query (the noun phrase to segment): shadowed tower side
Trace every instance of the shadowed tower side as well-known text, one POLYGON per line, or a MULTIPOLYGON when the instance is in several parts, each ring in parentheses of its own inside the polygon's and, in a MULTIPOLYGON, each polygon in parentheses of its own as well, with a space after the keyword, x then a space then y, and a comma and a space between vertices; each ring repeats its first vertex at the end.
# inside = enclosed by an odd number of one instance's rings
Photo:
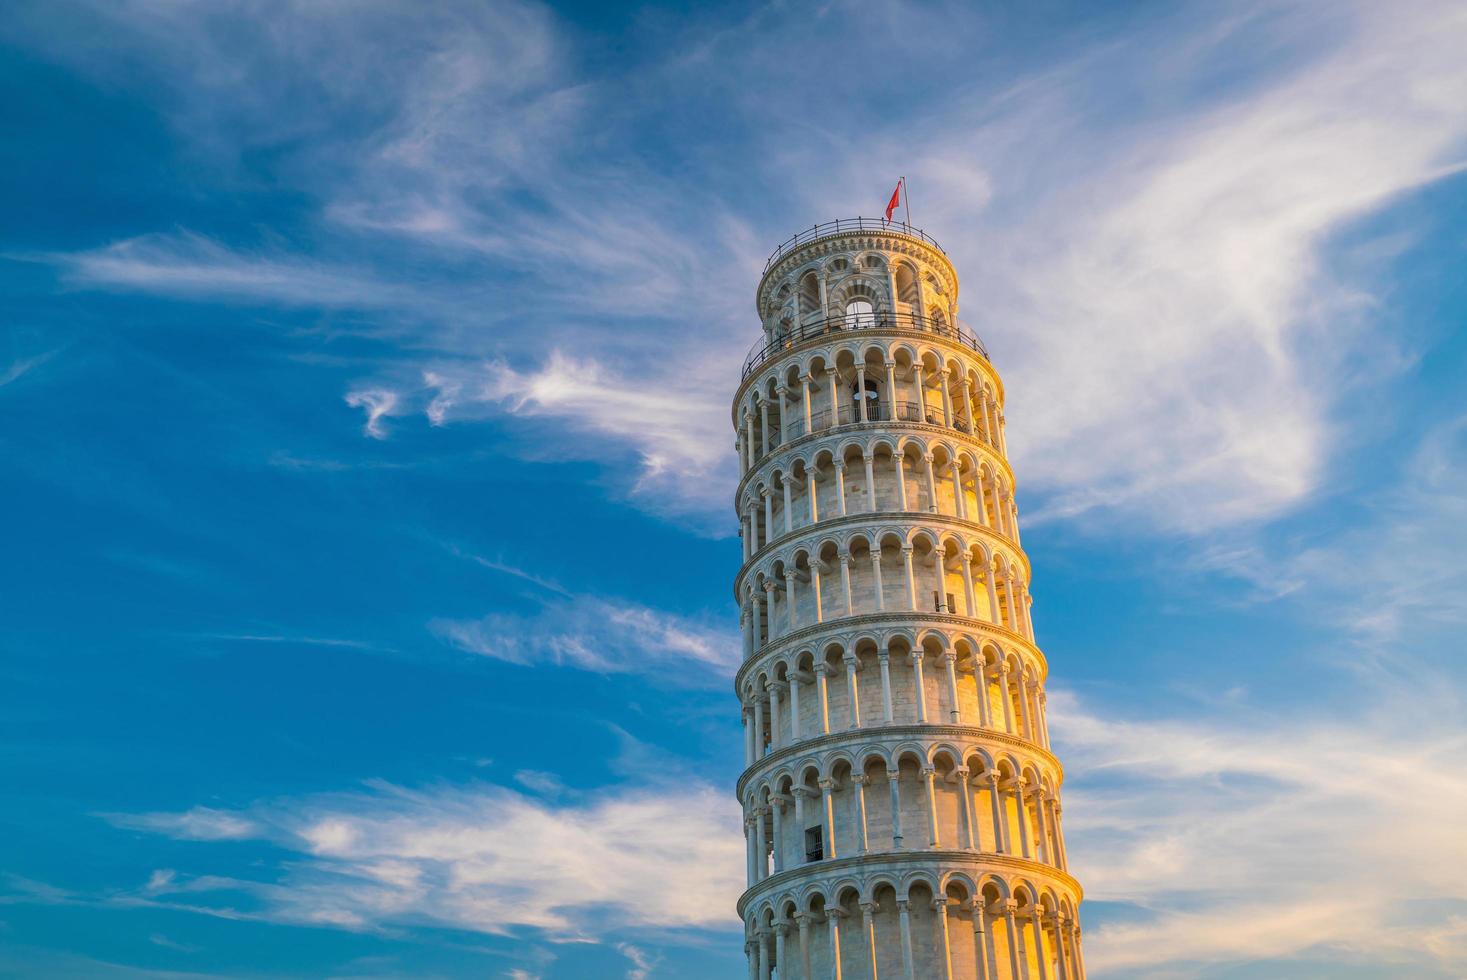
POLYGON ((1003 386, 981 343, 957 321, 957 274, 939 246, 915 228, 859 219, 813 227, 781 246, 769 262, 756 293, 763 334, 748 357, 732 411, 742 475, 735 498, 745 557, 735 583, 745 654, 734 684, 744 712, 746 767, 736 787, 746 823, 748 888, 739 901, 751 979, 1084 980, 1077 908, 1082 889, 1067 870, 1061 823, 1062 768, 1048 746, 1044 658, 1034 641, 1029 595, 1030 567, 1021 542, 1004 439, 1003 386))

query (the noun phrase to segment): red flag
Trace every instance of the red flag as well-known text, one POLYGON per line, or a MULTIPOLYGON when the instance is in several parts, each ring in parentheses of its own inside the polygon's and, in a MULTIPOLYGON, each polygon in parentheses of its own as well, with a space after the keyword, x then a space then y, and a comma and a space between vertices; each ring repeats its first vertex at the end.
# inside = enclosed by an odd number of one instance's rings
POLYGON ((898 184, 895 189, 889 201, 885 211, 885 220, 889 223, 892 219, 893 211, 899 206, 902 189, 902 181, 899 180, 898 184))

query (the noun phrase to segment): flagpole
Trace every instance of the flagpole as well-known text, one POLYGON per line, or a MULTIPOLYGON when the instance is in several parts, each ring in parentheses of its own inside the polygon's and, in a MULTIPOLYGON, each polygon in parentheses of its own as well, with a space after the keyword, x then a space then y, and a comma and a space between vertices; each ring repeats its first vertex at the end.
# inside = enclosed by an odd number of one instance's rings
POLYGON ((904 207, 906 214, 906 223, 909 230, 912 226, 910 220, 910 212, 909 191, 905 181, 905 177, 901 176, 899 179, 902 187, 904 207))

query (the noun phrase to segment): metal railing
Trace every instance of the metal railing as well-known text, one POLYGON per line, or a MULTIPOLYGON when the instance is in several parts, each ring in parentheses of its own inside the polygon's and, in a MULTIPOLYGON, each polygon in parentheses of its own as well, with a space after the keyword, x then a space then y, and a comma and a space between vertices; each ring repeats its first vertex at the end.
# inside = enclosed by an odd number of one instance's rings
POLYGON ((840 219, 816 225, 797 233, 790 239, 780 245, 771 255, 765 266, 766 274, 780 258, 804 243, 829 234, 864 231, 896 233, 917 239, 946 254, 939 244, 920 229, 898 222, 888 222, 881 219, 858 217, 853 219, 840 219))
POLYGON ((909 313, 895 313, 888 311, 829 316, 799 324, 769 341, 756 341, 746 357, 740 379, 746 377, 759 365, 771 357, 804 341, 837 333, 858 333, 910 331, 934 334, 967 346, 987 360, 988 354, 980 339, 964 325, 909 313))
MULTIPOLYGON (((895 405, 895 420, 942 426, 944 423, 942 409, 929 404, 924 406, 913 400, 899 398, 895 405)), ((866 422, 892 422, 892 410, 885 399, 867 403, 866 422)), ((834 425, 846 425, 862 422, 858 405, 851 403, 839 405, 834 425)), ((797 439, 807 434, 804 417, 795 417, 786 422, 783 429, 784 441, 797 439)), ((811 413, 809 432, 821 432, 833 427, 830 409, 811 413)), ((951 423, 951 428, 968 433, 974 433, 966 419, 954 416, 951 423)))

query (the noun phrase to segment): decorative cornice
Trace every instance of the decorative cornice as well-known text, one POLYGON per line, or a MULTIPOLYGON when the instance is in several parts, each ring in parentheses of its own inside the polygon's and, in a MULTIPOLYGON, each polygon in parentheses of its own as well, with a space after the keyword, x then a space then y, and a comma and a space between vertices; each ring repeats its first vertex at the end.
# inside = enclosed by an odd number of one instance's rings
POLYGON ((954 515, 916 511, 878 511, 852 514, 818 521, 795 529, 779 536, 753 553, 737 573, 734 585, 734 596, 736 603, 741 604, 741 594, 745 579, 752 568, 773 552, 804 537, 818 538, 830 531, 836 531, 853 526, 873 526, 905 523, 915 527, 931 524, 942 525, 976 532, 1000 544, 1022 564, 1026 580, 1032 579, 1032 569, 1028 556, 1016 542, 992 528, 970 518, 959 518, 954 515))
POLYGON ((756 668, 788 652, 789 648, 802 646, 811 639, 826 633, 831 640, 842 634, 859 632, 866 628, 919 620, 921 624, 913 628, 914 635, 929 627, 950 627, 990 634, 1001 644, 1020 648, 1031 655, 1040 668, 1042 682, 1047 676, 1047 660, 1037 645, 1015 632, 988 622, 948 613, 906 610, 900 611, 869 613, 811 625, 776 638, 755 652, 740 665, 734 680, 736 695, 747 674, 756 668))
POLYGON ((808 887, 813 876, 870 874, 893 868, 902 869, 897 875, 919 868, 929 871, 938 879, 955 870, 966 870, 976 878, 987 872, 1018 873, 1030 878, 1047 878, 1067 887, 1077 906, 1083 898, 1083 890, 1078 880, 1066 871, 1035 860, 997 853, 952 849, 930 848, 875 853, 801 864, 771 875, 745 891, 737 903, 738 915, 743 919, 748 906, 786 888, 808 887))
POLYGON ((958 739, 991 743, 1038 757, 1048 763, 1057 779, 1057 787, 1063 784, 1063 769, 1057 757, 1050 751, 1037 743, 1016 735, 974 725, 939 723, 914 724, 897 723, 862 726, 803 738, 791 745, 785 745, 760 759, 745 769, 736 782, 736 798, 741 801, 749 783, 755 782, 794 759, 809 754, 823 752, 886 738, 933 742, 958 739))

